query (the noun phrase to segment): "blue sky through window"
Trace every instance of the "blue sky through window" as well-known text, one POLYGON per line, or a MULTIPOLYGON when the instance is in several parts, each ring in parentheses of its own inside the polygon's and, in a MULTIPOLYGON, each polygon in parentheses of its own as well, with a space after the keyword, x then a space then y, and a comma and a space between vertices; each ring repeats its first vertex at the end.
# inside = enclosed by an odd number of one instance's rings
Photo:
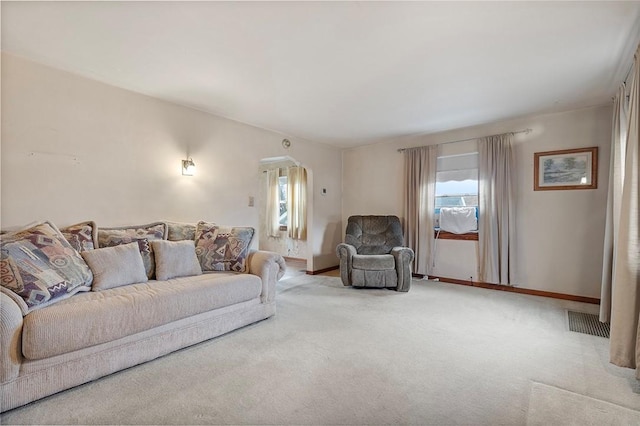
POLYGON ((436 182, 436 196, 450 195, 467 194, 478 194, 478 184, 477 180, 465 180, 463 181, 458 181, 436 182))

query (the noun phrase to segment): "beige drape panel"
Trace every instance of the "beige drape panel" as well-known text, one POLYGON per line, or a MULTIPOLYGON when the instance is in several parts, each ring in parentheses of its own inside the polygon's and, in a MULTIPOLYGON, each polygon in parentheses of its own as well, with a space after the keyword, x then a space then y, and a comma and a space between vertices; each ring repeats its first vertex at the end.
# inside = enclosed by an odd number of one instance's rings
POLYGON ((636 369, 636 377, 640 379, 640 372, 637 368, 640 364, 640 339, 638 327, 640 311, 640 195, 640 148, 639 144, 640 82, 640 45, 635 53, 629 101, 629 118, 625 153, 624 172, 618 232, 614 236, 614 251, 611 313, 610 356, 611 362, 617 365, 636 369))
POLYGON ((266 232, 269 237, 279 237, 279 214, 280 216, 279 207, 280 202, 279 179, 280 169, 273 169, 271 170, 267 170, 267 187, 266 210, 266 232))
POLYGON ((297 240, 306 240, 307 232, 307 172, 305 168, 300 166, 292 166, 287 169, 288 179, 288 198, 287 202, 288 220, 288 237, 297 240))
POLYGON ((513 180, 515 176, 515 160, 511 145, 513 133, 480 138, 478 143, 479 155, 478 173, 479 179, 479 222, 478 226, 479 248, 479 275, 480 281, 488 283, 510 285, 513 281, 513 274, 515 246, 515 202, 513 194, 513 180))
POLYGON ((615 256, 615 248, 614 241, 620 229, 619 221, 622 202, 622 191, 624 179, 624 168, 626 151, 628 114, 627 107, 626 88, 623 83, 614 99, 609 180, 605 233, 602 282, 601 287, 600 322, 610 322, 611 316, 611 306, 612 284, 614 273, 613 261, 615 256))
POLYGON ((437 146, 427 146, 423 147, 404 149, 405 173, 404 233, 406 246, 412 248, 415 254, 414 272, 418 274, 429 275, 433 261, 434 249, 434 223, 435 189, 437 162, 437 146))

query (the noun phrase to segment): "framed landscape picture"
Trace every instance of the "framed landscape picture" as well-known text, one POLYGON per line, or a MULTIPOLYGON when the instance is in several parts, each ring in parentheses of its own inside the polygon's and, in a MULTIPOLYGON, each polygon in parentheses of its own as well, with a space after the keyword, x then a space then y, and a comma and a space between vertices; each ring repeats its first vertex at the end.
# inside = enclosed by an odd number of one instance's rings
POLYGON ((534 191, 547 190, 595 189, 597 189, 597 161, 598 147, 591 147, 589 148, 571 149, 565 150, 542 152, 534 153, 534 191))

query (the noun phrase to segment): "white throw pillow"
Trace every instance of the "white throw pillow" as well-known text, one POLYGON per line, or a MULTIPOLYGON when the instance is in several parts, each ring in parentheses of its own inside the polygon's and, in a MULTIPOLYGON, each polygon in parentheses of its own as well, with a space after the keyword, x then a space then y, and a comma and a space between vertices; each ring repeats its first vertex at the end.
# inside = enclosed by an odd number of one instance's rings
POLYGON ((112 288, 131 284, 147 282, 148 280, 138 243, 133 243, 91 250, 80 253, 89 266, 93 273, 94 278, 92 287, 92 291, 100 291, 112 288))
POLYGON ((195 251, 195 242, 191 240, 173 241, 159 240, 151 241, 153 250, 155 254, 156 268, 156 278, 159 280, 167 280, 173 278, 188 276, 201 275, 202 270, 195 251))

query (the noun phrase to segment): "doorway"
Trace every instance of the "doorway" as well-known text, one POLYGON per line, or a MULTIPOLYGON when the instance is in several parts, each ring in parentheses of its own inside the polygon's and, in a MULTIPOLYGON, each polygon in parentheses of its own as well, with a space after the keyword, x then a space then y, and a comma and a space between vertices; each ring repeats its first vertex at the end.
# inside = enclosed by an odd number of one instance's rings
MULTIPOLYGON (((289 238, 287 225, 289 221, 286 201, 288 180, 287 171, 290 166, 301 166, 300 162, 290 156, 263 158, 259 163, 260 190, 258 199, 259 217, 259 249, 274 252, 283 256, 289 268, 298 274, 310 270, 309 258, 311 254, 309 241, 310 231, 309 212, 307 212, 307 238, 304 240, 289 238), (279 229, 270 231, 267 222, 267 205, 269 198, 274 195, 269 189, 267 172, 277 170, 278 175, 279 191, 278 203, 280 207, 279 229)), ((307 181, 306 202, 308 207, 311 195, 308 189, 310 185, 307 181)), ((305 167, 309 175, 310 170, 305 167)))

